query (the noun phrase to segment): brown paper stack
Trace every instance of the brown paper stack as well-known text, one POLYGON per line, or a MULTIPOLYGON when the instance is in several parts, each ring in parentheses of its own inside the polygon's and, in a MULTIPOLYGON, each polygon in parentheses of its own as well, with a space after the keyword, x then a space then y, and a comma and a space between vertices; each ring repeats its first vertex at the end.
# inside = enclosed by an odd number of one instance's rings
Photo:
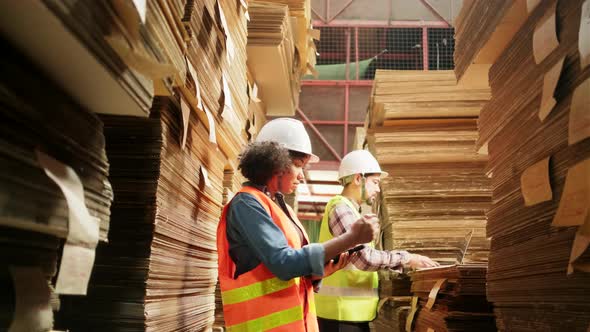
POLYGON ((392 296, 385 299, 382 299, 383 303, 378 312, 377 318, 371 323, 374 331, 381 332, 401 332, 405 331, 406 320, 411 307, 410 308, 411 296, 400 297, 392 296))
MULTIPOLYGON (((184 24, 191 32, 187 45, 187 57, 194 67, 198 76, 198 81, 201 88, 200 95, 202 99, 203 106, 207 108, 216 115, 221 109, 220 101, 223 89, 222 82, 222 69, 225 53, 225 42, 226 38, 220 21, 219 10, 216 1, 210 0, 208 1, 195 1, 192 8, 186 8, 183 2, 175 1, 172 10, 172 14, 177 22, 182 19, 184 24)), ((179 41, 180 44, 185 41, 179 41)))
POLYGON ((232 170, 224 170, 224 179, 223 183, 224 191, 224 205, 228 203, 239 190, 241 189, 242 185, 245 181, 244 177, 241 174, 239 170, 234 171, 232 170))
POLYGON ((583 9, 583 1, 541 1, 529 10, 530 16, 491 68, 489 74, 493 98, 483 107, 479 120, 479 132, 478 147, 486 147, 489 152, 488 174, 492 176, 493 204, 488 213, 487 235, 492 237, 488 276, 488 299, 494 302, 499 329, 507 331, 538 331, 551 330, 586 331, 590 318, 590 277, 582 271, 588 271, 588 211, 590 192, 588 161, 590 156, 589 123, 590 70, 581 63, 582 43, 578 38, 587 28, 589 8, 583 9))
MULTIPOLYGON (((0 331, 8 331, 9 327, 17 322, 22 323, 33 318, 40 317, 42 311, 50 312, 59 310, 60 305, 58 296, 55 292, 52 280, 56 275, 58 270, 58 261, 60 253, 60 247, 63 241, 55 237, 39 233, 24 231, 13 228, 0 227, 0 331), (20 290, 14 279, 19 276, 14 274, 14 267, 21 269, 32 269, 38 276, 28 275, 26 279, 20 279, 20 290), (46 287, 46 292, 40 292, 30 284, 32 280, 39 283, 44 283, 46 287), (26 296, 33 301, 17 303, 18 299, 22 299, 26 296), (28 315, 22 315, 22 309, 29 310, 28 315), (43 304, 48 305, 43 309, 43 304)), ((39 330, 53 327, 53 313, 47 319, 36 322, 39 330)), ((27 327, 32 330, 32 324, 27 327)))
MULTIPOLYGON (((228 170, 224 170, 223 186, 223 190, 222 205, 227 205, 234 196, 241 188, 244 181, 244 179, 239 172, 240 171, 228 170)), ((214 326, 218 326, 221 327, 225 326, 224 316, 223 312, 221 294, 219 282, 217 282, 215 289, 215 315, 214 326)))
POLYGON ((401 332, 405 331, 406 320, 411 308, 411 278, 406 274, 401 274, 394 272, 379 271, 379 286, 380 300, 378 308, 377 318, 371 323, 375 331, 380 332, 394 331, 395 332, 401 332))
POLYGON ((250 115, 248 122, 247 120, 246 130, 248 134, 248 141, 253 141, 259 132, 266 122, 265 106, 263 103, 251 101, 249 105, 249 109, 250 115))
POLYGON ((85 47, 94 54, 137 104, 146 116, 149 112, 155 92, 153 80, 157 81, 173 76, 175 69, 172 65, 179 63, 169 62, 175 55, 178 62, 178 53, 164 57, 163 53, 173 52, 172 48, 159 43, 157 38, 152 38, 153 34, 145 33, 153 28, 152 23, 155 19, 153 1, 147 5, 146 24, 141 24, 140 9, 136 8, 133 3, 121 0, 80 3, 76 2, 46 1, 46 5, 63 24, 78 37, 85 47))
POLYGON ((110 178, 113 184, 116 199, 113 206, 112 226, 109 243, 99 247, 88 298, 69 298, 64 302, 60 324, 72 331, 124 330, 165 331, 200 331, 212 325, 215 306, 214 292, 217 275, 215 241, 215 232, 221 209, 224 156, 209 145, 207 130, 192 113, 185 150, 180 150, 179 141, 181 127, 179 109, 167 100, 158 100, 150 119, 104 117, 108 156, 112 164, 110 178))
POLYGON ((495 51, 501 52, 502 46, 508 42, 512 32, 511 25, 514 21, 510 16, 506 17, 512 6, 526 6, 526 1, 519 0, 515 1, 504 0, 502 1, 477 1, 470 0, 464 1, 460 12, 454 23, 455 29, 455 43, 454 60, 455 66, 454 70, 458 80, 462 78, 472 64, 492 64, 489 61, 495 51), (480 52, 483 47, 490 41, 496 44, 483 52, 480 52))
POLYGON ((266 108, 264 103, 259 95, 259 89, 250 70, 249 69, 247 73, 248 81, 248 95, 249 99, 248 110, 248 119, 246 122, 245 131, 246 129, 246 135, 249 142, 253 141, 262 127, 263 127, 267 120, 266 117, 266 108))
MULTIPOLYGON (((30 21, 38 22, 48 40, 53 40, 54 29, 62 34, 56 40, 64 49, 72 47, 87 56, 80 59, 88 68, 89 79, 75 75, 66 83, 79 82, 77 94, 66 88, 83 105, 104 106, 91 108, 96 113, 140 116, 144 119, 106 117, 108 136, 107 152, 113 165, 110 180, 116 183, 115 206, 111 209, 112 192, 110 188, 101 120, 91 113, 71 111, 58 100, 40 98, 39 84, 35 79, 18 88, 29 91, 25 102, 37 101, 52 109, 40 115, 18 105, 21 96, 6 88, 1 95, 8 120, 2 123, 6 142, 4 162, 7 194, 0 197, 0 206, 5 207, 1 225, 20 228, 3 232, 0 243, 11 260, 19 251, 34 261, 43 261, 45 277, 55 275, 60 239, 68 234, 68 208, 57 187, 47 180, 31 151, 38 148, 73 168, 83 181, 85 202, 91 215, 100 221, 100 239, 106 240, 111 211, 114 226, 108 244, 99 245, 87 298, 67 297, 58 320, 63 329, 88 331, 123 330, 184 331, 205 330, 211 327, 214 317, 216 276, 215 230, 222 202, 238 191, 241 180, 236 174, 238 156, 244 145, 253 139, 265 122, 267 104, 256 77, 248 74, 246 63, 248 1, 211 0, 191 1, 147 1, 112 0, 104 2, 26 2, 2 7, 2 32, 18 32, 11 42, 33 54, 37 62, 54 59, 58 53, 40 51, 38 38, 21 38, 31 35, 23 27, 30 21), (29 229, 52 235, 36 237, 33 250, 22 245, 17 252, 11 249, 14 243, 25 242, 29 229), (12 123, 22 115, 34 127, 42 124, 48 128, 23 135, 19 133, 28 125, 12 123), (162 104, 154 102, 154 96, 168 96, 173 101, 162 104), (101 84, 84 89, 84 84, 94 83, 95 76, 101 84), (234 172, 232 178, 224 178, 224 170, 234 172), (21 144, 26 152, 10 148, 21 144), (11 174, 23 174, 23 180, 11 174)), ((312 5, 308 1, 291 1, 281 24, 298 26, 292 38, 290 77, 282 77, 289 83, 298 80, 315 60, 310 22, 312 5)), ((6 62, 8 78, 19 77, 10 60, 6 62)), ((0 282, 10 284, 10 274, 3 270, 0 282)))
POLYGON ((313 39, 320 39, 319 30, 314 30, 311 25, 311 2, 307 0, 274 0, 260 1, 249 1, 249 12, 251 19, 248 25, 248 66, 259 85, 261 93, 267 108, 267 114, 277 116, 292 116, 298 106, 300 87, 300 80, 304 75, 313 73, 316 62, 316 47, 313 39))
POLYGON ((267 114, 272 115, 293 116, 298 103, 298 98, 300 86, 300 76, 297 70, 295 54, 295 43, 289 13, 289 9, 287 5, 258 1, 251 1, 249 5, 249 11, 251 19, 248 25, 248 65, 260 87, 262 96, 267 107, 267 114))
POLYGON ((215 289, 215 307, 214 318, 213 327, 224 327, 225 323, 223 309, 220 286, 219 282, 217 282, 215 289))
MULTIPOLYGON (((11 324, 15 330, 46 330, 53 326, 53 310, 58 310, 59 303, 54 287, 64 244, 69 237, 69 231, 72 224, 71 211, 84 205, 94 222, 98 223, 98 239, 105 241, 109 230, 110 207, 113 195, 108 178, 109 165, 105 151, 103 124, 98 117, 79 106, 34 66, 2 40, 1 44, 4 50, 0 57, 0 68, 4 74, 0 80, 0 290, 0 330, 5 331, 11 324), (81 184, 83 192, 75 206, 66 197, 64 192, 46 172, 56 170, 42 162, 38 154, 42 152, 70 170, 52 174, 61 179, 73 181, 68 183, 71 187, 76 177, 81 184)), ((60 271, 59 277, 73 277, 65 271, 60 271)))
POLYGON ((77 174, 85 188, 85 203, 91 215, 99 220, 101 240, 107 239, 112 192, 107 178, 108 172, 108 164, 104 148, 104 137, 102 131, 102 123, 96 115, 82 110, 53 86, 38 73, 28 74, 31 64, 6 56, 4 69, 8 77, 13 77, 18 79, 3 81, 2 108, 4 118, 2 122, 3 146, 2 164, 3 183, 2 187, 4 192, 1 225, 47 234, 66 239, 68 232, 68 205, 60 189, 47 175, 37 159, 36 151, 40 151, 49 155, 72 168, 77 174), (51 112, 47 110, 47 104, 61 109, 51 112))
POLYGON ((250 100, 247 92, 249 88, 248 86, 247 67, 246 63, 247 57, 246 47, 248 40, 248 30, 246 13, 251 8, 242 6, 241 1, 232 1, 226 0, 219 2, 224 13, 228 31, 226 31, 226 55, 224 59, 223 73, 227 83, 224 92, 224 109, 221 114, 222 120, 222 126, 226 126, 233 131, 234 135, 242 140, 247 140, 244 125, 248 118, 248 107, 250 100), (228 99, 227 93, 230 93, 231 103, 228 99))
POLYGON ((485 293, 486 273, 486 266, 481 264, 468 264, 466 265, 456 265, 422 270, 412 273, 412 291, 419 299, 416 312, 413 317, 413 322, 407 321, 408 325, 413 324, 414 328, 412 331, 425 332, 430 330, 439 331, 496 331, 494 316, 491 305, 486 299, 485 293))
POLYGON ((316 47, 312 39, 319 39, 319 30, 312 31, 313 29, 311 25, 312 15, 312 8, 310 0, 267 0, 267 2, 288 5, 291 19, 291 24, 294 37, 295 46, 297 50, 298 60, 295 61, 298 65, 296 68, 300 77, 309 73, 316 63, 316 47))
POLYGON ((382 166, 390 175, 382 181, 382 218, 383 244, 385 249, 403 249, 431 257, 441 262, 452 263, 461 262, 466 251, 464 261, 486 261, 489 244, 485 236, 485 211, 490 205, 490 190, 489 181, 483 173, 487 156, 476 153, 474 145, 477 138, 477 128, 476 123, 479 110, 491 94, 486 87, 457 85, 453 71, 424 72, 420 71, 377 71, 371 99, 367 139, 369 147, 382 166))
MULTIPOLYGON (((191 33, 182 43, 186 43, 188 61, 194 66, 196 78, 191 76, 179 87, 183 96, 204 123, 208 123, 205 111, 213 115, 217 144, 230 161, 234 162, 247 139, 245 129, 248 116, 248 84, 246 70, 246 25, 245 10, 238 1, 226 1, 204 0, 191 2, 174 1, 171 12, 175 22, 182 22, 191 33), (194 83, 195 78, 198 83, 199 93, 194 83)), ((209 131, 211 126, 207 124, 209 131)))

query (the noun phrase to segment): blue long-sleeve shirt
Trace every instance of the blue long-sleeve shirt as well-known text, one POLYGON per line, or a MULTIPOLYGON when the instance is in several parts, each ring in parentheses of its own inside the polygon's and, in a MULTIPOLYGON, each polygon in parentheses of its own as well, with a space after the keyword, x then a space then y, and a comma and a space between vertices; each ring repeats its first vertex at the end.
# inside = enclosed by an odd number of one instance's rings
POLYGON ((288 280, 296 277, 313 275, 318 276, 323 276, 324 270, 324 258, 325 254, 323 246, 317 243, 308 244, 300 249, 294 249, 290 247, 284 234, 271 218, 264 208, 253 195, 246 193, 238 193, 231 201, 227 216, 227 232, 230 255, 236 264, 235 278, 240 275, 253 269, 262 262, 272 273, 282 280, 288 280))

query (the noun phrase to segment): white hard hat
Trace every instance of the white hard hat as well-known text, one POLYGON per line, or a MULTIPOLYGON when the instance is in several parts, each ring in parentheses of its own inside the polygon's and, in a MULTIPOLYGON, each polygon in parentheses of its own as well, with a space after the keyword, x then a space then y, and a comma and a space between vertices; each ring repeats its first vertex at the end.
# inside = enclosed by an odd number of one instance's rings
POLYGON ((256 138, 256 142, 267 141, 275 141, 285 148, 290 150, 307 154, 311 156, 309 162, 314 163, 319 161, 318 157, 312 153, 312 149, 311 142, 302 122, 298 120, 289 118, 277 118, 265 124, 261 129, 256 138))
POLYGON ((381 174, 381 178, 385 177, 389 174, 381 170, 378 162, 370 152, 366 150, 356 150, 349 153, 342 158, 339 169, 339 173, 338 178, 339 180, 348 176, 356 174, 370 174, 377 173, 381 174))

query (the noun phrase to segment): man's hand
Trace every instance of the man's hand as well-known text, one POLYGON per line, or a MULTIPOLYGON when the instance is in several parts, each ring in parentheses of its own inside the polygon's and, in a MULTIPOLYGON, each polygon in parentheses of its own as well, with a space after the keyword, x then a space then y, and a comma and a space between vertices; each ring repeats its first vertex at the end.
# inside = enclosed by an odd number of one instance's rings
POLYGON ((440 264, 434 261, 428 257, 416 254, 410 254, 410 258, 408 262, 403 266, 408 267, 409 267, 413 269, 423 268, 434 267, 440 266, 440 264))

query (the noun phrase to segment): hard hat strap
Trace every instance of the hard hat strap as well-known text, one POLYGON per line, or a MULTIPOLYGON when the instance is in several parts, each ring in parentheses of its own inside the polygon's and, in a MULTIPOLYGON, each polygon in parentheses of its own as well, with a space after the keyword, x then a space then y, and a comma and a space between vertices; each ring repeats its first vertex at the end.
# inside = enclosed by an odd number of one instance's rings
POLYGON ((361 173, 361 202, 365 202, 366 198, 366 187, 365 189, 366 182, 366 178, 364 173, 361 173))
POLYGON ((339 181, 342 186, 345 186, 354 181, 354 179, 356 174, 352 174, 341 178, 339 181))

